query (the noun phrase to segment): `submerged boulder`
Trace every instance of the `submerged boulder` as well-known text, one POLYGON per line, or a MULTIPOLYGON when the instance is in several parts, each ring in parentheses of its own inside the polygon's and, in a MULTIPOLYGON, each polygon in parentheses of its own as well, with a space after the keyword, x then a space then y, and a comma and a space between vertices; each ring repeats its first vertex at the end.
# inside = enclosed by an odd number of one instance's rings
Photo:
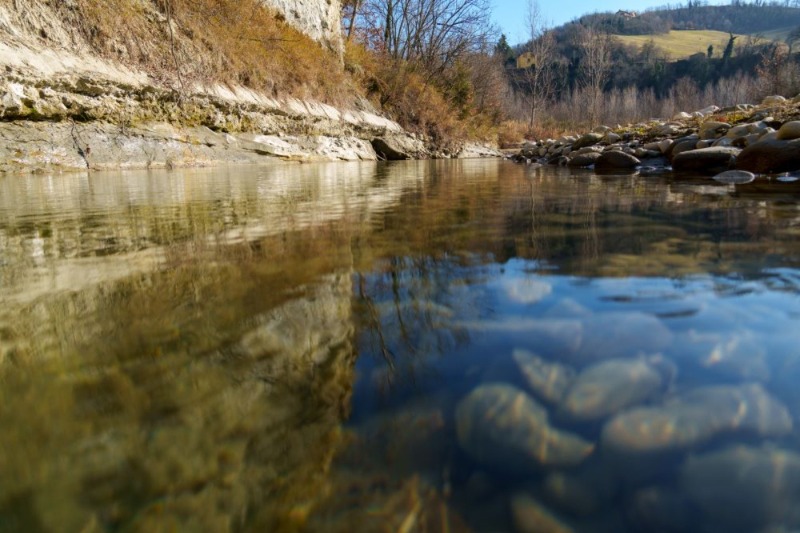
POLYGON ((755 175, 751 172, 739 170, 729 170, 716 175, 712 179, 718 182, 728 184, 744 184, 749 183, 755 180, 755 175))
POLYGON ((766 392, 761 385, 750 385, 736 386, 728 385, 701 387, 688 392, 661 406, 636 408, 618 415, 605 424, 602 433, 602 444, 608 451, 626 454, 645 454, 687 450, 707 442, 716 436, 724 434, 739 434, 766 437, 785 435, 792 430, 792 420, 786 407, 778 400, 766 392))
POLYGON ((717 531, 751 532, 772 524, 782 524, 792 529, 800 526, 800 458, 797 453, 778 449, 745 447, 741 446, 722 451, 713 452, 689 458, 681 468, 680 479, 681 487, 692 503, 702 510, 717 531))
POLYGON ((514 522, 515 530, 520 533, 573 533, 575 530, 556 515, 550 510, 527 494, 522 493, 513 497, 511 501, 511 509, 514 522))
POLYGON ((636 359, 619 359, 609 360, 590 367, 583 371, 569 389, 560 410, 575 420, 597 420, 613 415, 625 408, 637 405, 655 396, 663 388, 664 380, 658 370, 643 358, 636 359))
POLYGON ((573 466, 582 462, 594 449, 594 445, 575 434, 560 430, 549 425, 547 410, 521 390, 506 384, 495 383, 478 386, 457 405, 455 417, 458 441, 462 448, 478 462, 516 472, 523 471, 536 471, 544 467, 556 467, 573 466))
POLYGON ((563 352, 563 356, 570 362, 580 365, 592 364, 603 360, 636 356, 641 353, 657 353, 671 343, 673 335, 660 319, 654 316, 639 312, 610 312, 592 316, 584 320, 578 349, 574 352, 563 352))
POLYGON ((550 362, 528 351, 517 349, 512 354, 513 358, 526 380, 527 384, 536 396, 549 403, 559 403, 564 397, 568 389, 572 384, 576 375, 575 370, 568 366, 554 362, 550 362))

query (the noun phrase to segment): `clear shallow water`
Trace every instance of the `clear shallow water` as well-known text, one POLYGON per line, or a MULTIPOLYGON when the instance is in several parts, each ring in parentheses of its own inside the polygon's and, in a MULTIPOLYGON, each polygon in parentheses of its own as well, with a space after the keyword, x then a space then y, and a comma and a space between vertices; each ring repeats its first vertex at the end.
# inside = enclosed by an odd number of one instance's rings
POLYGON ((799 184, 765 181, 734 187, 699 180, 569 173, 560 169, 531 169, 499 161, 302 165, 216 170, 0 178, 0 531, 792 531, 800 527, 800 357, 799 184))

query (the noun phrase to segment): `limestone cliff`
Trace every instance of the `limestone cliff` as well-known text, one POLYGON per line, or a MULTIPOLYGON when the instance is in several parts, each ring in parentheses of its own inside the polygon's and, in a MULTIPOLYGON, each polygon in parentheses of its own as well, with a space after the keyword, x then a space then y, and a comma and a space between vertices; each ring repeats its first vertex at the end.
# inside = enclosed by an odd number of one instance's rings
MULTIPOLYGON (((180 0, 165 4, 150 0, 112 0, 121 12, 97 8, 93 0, 71 0, 59 3, 41 0, 0 0, 0 173, 103 169, 162 168, 287 160, 363 160, 450 157, 458 154, 434 152, 430 146, 381 114, 361 94, 340 63, 342 47, 340 0, 253 0, 245 10, 232 0, 194 0, 184 5, 183 18, 174 18, 164 5, 179 5, 180 0), (253 31, 262 21, 282 45, 254 41, 251 36, 229 35, 224 24, 238 24, 237 31, 253 31), (225 20, 206 23, 202 16, 225 5, 225 20), (260 2, 267 4, 270 10, 260 12, 261 19, 249 19, 260 2), (313 90, 319 84, 328 84, 328 93, 313 90), (280 49, 291 49, 294 56, 281 56, 280 49), (202 4, 204 11, 185 13, 196 6, 202 4), (271 70, 254 71, 267 62, 271 70), (124 33, 116 30, 122 23, 129 26, 124 33), (283 75, 283 85, 272 76, 283 75), (305 64, 293 64, 293 57, 305 64)), ((466 156, 483 155, 466 149, 466 156)))
POLYGON ((341 27, 341 0, 262 0, 268 5, 276 9, 285 16, 286 21, 315 40, 324 44, 336 51, 341 51, 343 45, 341 27))

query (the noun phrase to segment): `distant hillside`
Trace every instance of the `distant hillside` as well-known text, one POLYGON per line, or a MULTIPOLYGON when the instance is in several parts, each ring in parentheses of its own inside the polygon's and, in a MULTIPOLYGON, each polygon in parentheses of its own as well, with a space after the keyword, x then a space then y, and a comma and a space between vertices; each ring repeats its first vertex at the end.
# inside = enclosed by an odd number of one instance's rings
MULTIPOLYGON (((713 46, 713 54, 718 57, 724 49, 730 37, 729 33, 712 30, 676 30, 665 34, 649 35, 625 35, 617 36, 618 40, 624 44, 634 46, 640 49, 644 45, 651 42, 657 47, 664 51, 669 59, 673 61, 686 58, 698 53, 707 54, 709 45, 713 46)), ((736 37, 745 37, 739 35, 736 37)))
POLYGON ((759 34, 800 26, 800 7, 793 7, 775 2, 767 4, 762 0, 758 0, 748 4, 741 0, 735 0, 729 5, 713 6, 690 0, 685 6, 653 10, 640 13, 633 17, 617 13, 597 13, 584 16, 573 22, 601 27, 616 35, 651 35, 667 33, 672 30, 712 30, 746 35, 759 34))

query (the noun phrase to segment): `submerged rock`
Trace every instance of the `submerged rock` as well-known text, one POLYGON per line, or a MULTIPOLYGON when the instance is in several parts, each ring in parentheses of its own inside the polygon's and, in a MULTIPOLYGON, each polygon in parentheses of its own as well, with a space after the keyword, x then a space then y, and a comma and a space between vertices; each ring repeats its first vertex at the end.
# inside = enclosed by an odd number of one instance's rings
POLYGON ((638 408, 619 414, 606 424, 602 432, 602 445, 610 451, 626 454, 645 454, 687 450, 704 443, 721 434, 740 434, 767 437, 784 435, 792 431, 792 420, 786 407, 778 400, 769 394, 760 385, 724 386, 704 386, 688 392, 661 406, 638 408))
POLYGON ((765 448, 741 447, 690 457, 681 468, 680 484, 692 503, 699 507, 712 522, 717 531, 751 532, 772 524, 781 524, 791 527, 800 527, 800 455, 794 452, 765 448))
POLYGON ((637 491, 632 497, 627 509, 627 516, 631 523, 636 527, 636 531, 655 531, 661 533, 682 533, 692 529, 692 516, 690 504, 686 497, 676 490, 672 490, 662 487, 649 487, 637 491))
POLYGON ((574 529, 559 518, 546 507, 525 493, 519 494, 512 498, 511 503, 511 508, 515 529, 519 533, 573 533, 574 529))
POLYGON ((522 391, 510 385, 496 383, 478 386, 457 405, 455 418, 458 442, 467 453, 479 462, 516 472, 523 471, 536 471, 544 467, 574 466, 582 462, 594 449, 594 445, 577 435, 550 426, 546 409, 522 391))
POLYGON ((581 373, 569 389, 560 409, 574 420, 595 420, 608 417, 627 407, 637 405, 653 397, 662 389, 664 382, 660 373, 643 358, 637 359, 618 359, 606 361, 588 368, 581 373))
POLYGON ((592 316, 583 322, 582 335, 579 348, 575 353, 564 352, 564 357, 579 365, 590 364, 608 359, 638 356, 641 353, 657 353, 671 343, 674 334, 657 317, 639 312, 612 312, 592 316))
POLYGON ((716 175, 712 179, 721 183, 732 184, 744 184, 749 183, 755 180, 755 175, 751 172, 739 170, 729 170, 716 175))
POLYGON ((568 366, 553 362, 549 362, 542 358, 525 350, 515 349, 512 356, 526 380, 527 383, 536 396, 550 403, 560 403, 566 392, 573 382, 576 375, 575 370, 568 366))
POLYGON ((620 487, 619 481, 607 464, 594 461, 583 465, 577 470, 553 472, 547 475, 542 483, 542 490, 547 500, 559 509, 574 516, 588 516, 598 513, 611 501, 615 498, 620 487))

